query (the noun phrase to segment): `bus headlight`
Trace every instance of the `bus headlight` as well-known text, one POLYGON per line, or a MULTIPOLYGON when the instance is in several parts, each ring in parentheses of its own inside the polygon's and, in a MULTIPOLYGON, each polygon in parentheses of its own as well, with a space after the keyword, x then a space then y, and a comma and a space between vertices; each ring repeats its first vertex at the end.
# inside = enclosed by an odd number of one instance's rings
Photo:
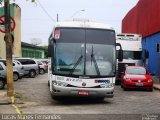
POLYGON ((100 88, 109 88, 113 87, 113 84, 111 83, 107 84, 103 84, 99 85, 102 87, 100 88))
POLYGON ((52 84, 54 85, 66 87, 68 84, 64 82, 57 81, 53 81, 52 84))

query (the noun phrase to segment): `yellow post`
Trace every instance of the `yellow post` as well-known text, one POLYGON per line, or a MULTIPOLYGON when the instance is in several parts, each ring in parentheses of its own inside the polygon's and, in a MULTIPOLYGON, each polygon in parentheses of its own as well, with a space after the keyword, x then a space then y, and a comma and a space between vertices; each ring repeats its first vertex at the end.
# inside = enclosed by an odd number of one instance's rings
POLYGON ((10 0, 4 0, 5 18, 5 31, 6 47, 6 55, 7 71, 7 95, 9 96, 13 96, 14 94, 13 78, 13 71, 12 56, 12 47, 11 32, 11 27, 10 23, 11 25, 10 21, 11 23, 10 18, 10 0))

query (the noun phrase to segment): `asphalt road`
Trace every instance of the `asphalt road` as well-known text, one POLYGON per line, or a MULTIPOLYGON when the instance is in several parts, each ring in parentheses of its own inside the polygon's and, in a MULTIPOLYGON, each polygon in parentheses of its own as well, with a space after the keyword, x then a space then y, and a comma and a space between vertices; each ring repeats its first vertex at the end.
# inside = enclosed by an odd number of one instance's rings
MULTIPOLYGON (((119 120, 121 117, 121 120, 127 120, 127 116, 131 120, 136 118, 138 120, 138 118, 141 119, 143 115, 152 115, 159 114, 160 112, 160 91, 155 90, 152 92, 137 90, 124 91, 119 87, 121 86, 115 86, 115 93, 114 98, 107 98, 103 101, 99 101, 94 99, 74 98, 64 98, 60 101, 56 101, 51 98, 47 84, 47 74, 43 74, 45 75, 40 75, 35 78, 25 78, 21 79, 14 84, 15 86, 15 90, 18 95, 23 100, 24 104, 18 104, 19 109, 24 113, 22 114, 58 114, 62 115, 61 118, 63 118, 71 120, 75 120, 75 118, 84 120, 85 118, 88 120, 95 120, 99 119, 102 120, 107 118, 111 120, 111 118, 114 118, 114 120, 119 120)), ((158 120, 158 118, 154 119, 158 120)))

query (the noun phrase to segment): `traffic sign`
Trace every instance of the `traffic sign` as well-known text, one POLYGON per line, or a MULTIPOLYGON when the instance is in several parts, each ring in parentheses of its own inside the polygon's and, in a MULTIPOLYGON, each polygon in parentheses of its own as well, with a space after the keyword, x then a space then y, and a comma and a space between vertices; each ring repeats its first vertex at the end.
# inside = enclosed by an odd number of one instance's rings
MULTIPOLYGON (((6 33, 5 32, 5 16, 0 16, 0 32, 6 33)), ((11 30, 12 32, 15 28, 16 24, 15 25, 15 21, 11 16, 10 18, 11 30)))

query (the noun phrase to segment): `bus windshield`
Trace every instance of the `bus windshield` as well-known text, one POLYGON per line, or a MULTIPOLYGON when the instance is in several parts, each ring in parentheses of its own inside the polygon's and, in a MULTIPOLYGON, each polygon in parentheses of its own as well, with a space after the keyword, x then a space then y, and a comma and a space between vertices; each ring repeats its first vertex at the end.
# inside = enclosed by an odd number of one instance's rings
POLYGON ((71 28, 59 28, 59 35, 54 46, 55 48, 55 53, 54 58, 53 58, 55 62, 53 66, 53 72, 56 74, 63 75, 92 76, 99 76, 97 77, 106 76, 114 76, 115 72, 115 64, 116 66, 115 59, 115 35, 114 31, 109 30, 95 29, 87 29, 71 28))

